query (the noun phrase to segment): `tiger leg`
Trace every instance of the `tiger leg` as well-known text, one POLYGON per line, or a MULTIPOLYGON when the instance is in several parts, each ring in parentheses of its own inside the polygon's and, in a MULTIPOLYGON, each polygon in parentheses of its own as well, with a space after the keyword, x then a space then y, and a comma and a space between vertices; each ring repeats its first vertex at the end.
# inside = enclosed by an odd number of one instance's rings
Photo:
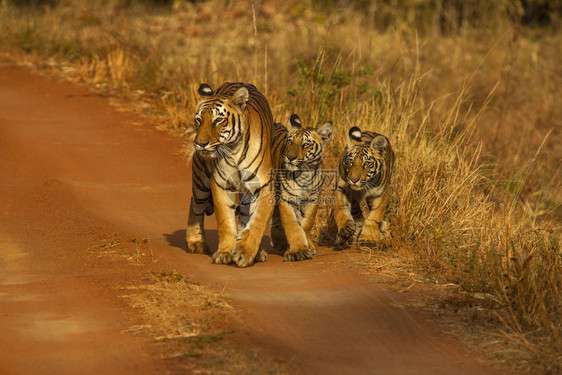
POLYGON ((360 235, 361 235, 365 220, 362 209, 361 208, 361 202, 359 201, 352 201, 351 204, 351 214, 355 223, 355 229, 356 227, 355 233, 357 239, 360 235))
MULTIPOLYGON (((247 192, 241 192, 239 196, 240 196, 239 212, 240 212, 238 224, 238 233, 242 232, 246 228, 251 217, 253 215, 256 208, 256 197, 250 193, 246 191, 247 192)), ((255 262, 267 262, 267 252, 260 248, 257 255, 256 254, 255 262)))
POLYGON ((217 251, 213 254, 212 259, 214 263, 221 264, 227 264, 233 261, 231 252, 236 240, 236 231, 235 210, 236 192, 233 190, 226 190, 217 185, 214 180, 211 180, 211 186, 214 203, 218 234, 219 236, 219 243, 217 251))
POLYGON ((252 197, 248 197, 248 193, 240 192, 239 195, 239 204, 237 210, 239 214, 238 223, 238 232, 243 231, 246 227, 251 215, 251 210, 250 206, 252 202, 252 197))
POLYGON ((294 208, 287 202, 281 199, 278 206, 283 226, 285 231, 289 245, 289 249, 284 253, 285 260, 290 261, 299 261, 313 258, 307 242, 307 237, 297 218, 294 208))
POLYGON ((208 248, 204 236, 204 219, 206 204, 202 205, 195 202, 195 198, 193 196, 190 203, 190 207, 187 225, 186 236, 187 252, 192 253, 208 253, 208 248))
POLYGON ((336 224, 338 231, 336 239, 336 244, 339 245, 348 243, 355 233, 356 229, 356 225, 354 220, 351 214, 351 204, 348 199, 344 192, 338 189, 335 193, 336 203, 333 211, 336 224))
POLYGON ((202 164, 203 162, 195 155, 192 162, 192 166, 193 192, 190 204, 186 233, 186 238, 187 252, 194 253, 208 253, 208 248, 204 236, 204 219, 205 211, 209 211, 209 206, 212 206, 212 201, 209 177, 206 174, 202 164))
POLYGON ((279 209, 278 203, 274 209, 272 218, 271 222, 270 235, 270 240, 271 246, 275 249, 279 251, 284 251, 289 247, 283 227, 280 214, 279 209))
POLYGON ((312 228, 315 222, 318 209, 318 203, 313 203, 306 206, 303 219, 301 225, 306 235, 308 247, 311 255, 316 255, 316 250, 312 240, 311 235, 312 228))
POLYGON ((258 191, 252 192, 252 195, 257 196, 256 200, 253 204, 255 208, 251 217, 246 227, 238 236, 232 252, 233 259, 238 267, 246 267, 252 264, 258 254, 261 256, 263 255, 260 249, 261 240, 270 221, 274 207, 274 193, 268 186, 264 186, 258 191))
MULTIPOLYGON (((370 211, 365 221, 362 232, 359 238, 359 242, 364 243, 372 243, 381 241, 385 237, 381 231, 381 225, 387 229, 388 224, 383 225, 384 218, 389 198, 386 190, 381 196, 374 198, 368 198, 367 202, 370 211)), ((386 229, 384 234, 389 234, 386 229)))

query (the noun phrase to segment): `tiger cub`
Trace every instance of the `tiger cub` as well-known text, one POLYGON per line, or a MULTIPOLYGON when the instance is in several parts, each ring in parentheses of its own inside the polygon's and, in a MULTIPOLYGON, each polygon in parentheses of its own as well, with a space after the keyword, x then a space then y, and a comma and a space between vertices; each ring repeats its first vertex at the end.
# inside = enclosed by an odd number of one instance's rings
POLYGON ((337 189, 335 194, 336 202, 333 213, 338 232, 336 240, 337 245, 350 243, 354 234, 360 243, 372 243, 380 241, 390 236, 386 212, 390 194, 390 183, 394 161, 394 154, 388 139, 384 136, 375 132, 367 131, 363 132, 357 127, 352 127, 348 132, 347 146, 340 160, 338 171, 339 173, 337 189), (361 202, 366 202, 369 210, 365 218, 361 208, 361 202))
POLYGON ((219 239, 218 250, 211 256, 214 263, 224 264, 233 263, 240 267, 250 266, 254 261, 265 261, 265 253, 260 250, 261 239, 266 230, 274 208, 273 201, 274 196, 271 185, 273 120, 268 101, 252 84, 236 83, 224 83, 214 91, 208 84, 201 84, 198 91, 200 98, 195 115, 196 136, 194 142, 195 152, 192 161, 193 189, 186 234, 187 252, 202 253, 209 251, 204 235, 204 215, 215 212, 219 239), (238 231, 236 225, 236 206, 238 192, 242 193, 239 206, 240 215, 238 231))
POLYGON ((299 115, 293 114, 290 119, 290 125, 286 128, 280 124, 275 124, 274 137, 274 164, 277 168, 275 175, 275 184, 276 204, 273 215, 271 229, 271 242, 273 247, 279 250, 286 250, 284 256, 286 261, 298 261, 312 258, 316 252, 311 237, 311 229, 314 223, 318 207, 318 200, 322 187, 323 181, 321 168, 324 146, 331 136, 333 129, 332 123, 327 122, 318 129, 302 127, 299 115))

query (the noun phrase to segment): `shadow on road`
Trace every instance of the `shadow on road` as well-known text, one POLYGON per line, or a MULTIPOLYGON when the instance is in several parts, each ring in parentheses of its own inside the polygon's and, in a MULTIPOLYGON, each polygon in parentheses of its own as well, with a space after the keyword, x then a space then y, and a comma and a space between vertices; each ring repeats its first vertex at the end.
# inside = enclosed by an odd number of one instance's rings
MULTIPOLYGON (((163 235, 170 246, 178 248, 186 251, 186 245, 185 241, 186 229, 180 229, 170 233, 164 233, 163 235)), ((213 252, 217 250, 218 244, 218 234, 217 230, 205 230, 205 237, 210 250, 213 252)), ((269 236, 263 236, 260 247, 264 250, 269 254, 281 255, 284 253, 275 250, 271 247, 270 242, 269 236)))

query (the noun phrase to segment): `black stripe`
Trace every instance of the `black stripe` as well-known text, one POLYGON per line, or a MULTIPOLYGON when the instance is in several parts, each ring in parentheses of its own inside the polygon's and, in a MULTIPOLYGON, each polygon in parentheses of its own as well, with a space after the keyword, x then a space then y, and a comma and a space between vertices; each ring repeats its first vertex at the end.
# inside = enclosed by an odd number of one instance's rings
POLYGON ((259 168, 264 159, 262 154, 263 144, 264 122, 261 115, 260 116, 260 135, 259 140, 260 138, 259 148, 257 153, 253 160, 249 163, 249 166, 253 165, 255 160, 259 157, 261 157, 260 163, 259 164, 255 170, 259 170, 259 168))
POLYGON ((250 129, 246 129, 246 131, 244 135, 244 147, 242 152, 241 157, 238 162, 240 164, 245 160, 250 144, 250 137, 251 133, 250 129))
POLYGON ((203 170, 207 178, 211 176, 211 172, 209 171, 207 167, 207 163, 200 158, 198 154, 197 153, 193 159, 192 170, 195 172, 203 170), (198 168, 197 169, 196 171, 193 167, 193 165, 194 165, 198 168))
POLYGON ((194 186, 196 186, 199 191, 204 192, 211 192, 211 191, 210 187, 205 185, 198 181, 194 180, 193 182, 194 186))
MULTIPOLYGON (((224 171, 220 168, 215 168, 215 171, 222 180, 226 182, 227 181, 227 177, 224 176, 226 175, 223 175, 223 172, 225 172, 227 173, 232 171, 224 171)), ((230 177, 232 174, 233 173, 230 173, 230 177)), ((236 169, 233 171, 237 171, 236 169)), ((216 182, 216 177, 215 180, 216 182)))
POLYGON ((209 196, 206 197, 208 198, 198 198, 195 196, 193 196, 193 199, 195 203, 200 205, 208 203, 209 199, 209 196))

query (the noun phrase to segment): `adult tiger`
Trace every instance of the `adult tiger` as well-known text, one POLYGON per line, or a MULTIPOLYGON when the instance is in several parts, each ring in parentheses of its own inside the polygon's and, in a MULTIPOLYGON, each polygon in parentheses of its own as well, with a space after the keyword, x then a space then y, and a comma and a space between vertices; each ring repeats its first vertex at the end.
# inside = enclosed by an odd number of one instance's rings
POLYGON ((344 244, 349 242, 355 234, 359 242, 366 243, 378 242, 389 236, 389 225, 386 219, 386 214, 390 193, 390 183, 394 161, 394 154, 387 138, 379 133, 367 131, 363 132, 357 127, 352 127, 349 131, 346 149, 339 161, 339 175, 337 189, 335 194, 336 202, 333 212, 338 231, 336 240, 336 244, 344 244), (365 218, 361 208, 362 201, 366 201, 369 211, 365 218))
POLYGON ((324 145, 330 139, 333 129, 332 123, 328 122, 317 129, 302 127, 298 115, 292 114, 288 129, 280 124, 275 124, 274 147, 274 164, 277 168, 275 178, 276 207, 273 214, 270 237, 273 247, 279 250, 289 249, 283 254, 287 261, 295 261, 311 259, 315 252, 310 233, 316 217, 323 180, 321 167, 324 145))
POLYGON ((194 142, 195 151, 192 162, 193 190, 186 234, 187 252, 202 253, 209 251, 204 236, 204 213, 210 214, 215 210, 219 239, 218 249, 212 256, 213 262, 225 264, 233 262, 240 267, 247 267, 256 260, 265 261, 266 253, 259 250, 260 242, 273 212, 271 181, 271 148, 273 121, 268 101, 253 85, 241 83, 224 83, 215 92, 208 84, 201 84, 198 91, 200 97, 195 116, 196 136, 194 142), (240 191, 239 214, 239 231, 237 235, 235 212, 236 204, 236 195, 240 191))

